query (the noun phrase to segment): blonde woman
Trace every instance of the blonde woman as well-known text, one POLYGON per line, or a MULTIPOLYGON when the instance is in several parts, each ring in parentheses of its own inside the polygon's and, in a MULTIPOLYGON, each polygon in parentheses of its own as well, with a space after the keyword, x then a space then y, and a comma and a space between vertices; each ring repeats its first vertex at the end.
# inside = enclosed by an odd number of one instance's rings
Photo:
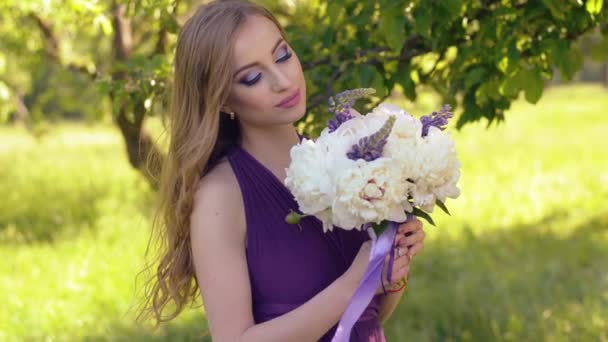
MULTIPOLYGON (((304 218, 299 227, 285 223, 285 214, 298 206, 283 181, 290 159, 289 150, 300 139, 293 125, 306 112, 306 83, 300 62, 281 26, 267 9, 246 1, 229 0, 209 3, 199 8, 183 27, 179 35, 175 57, 173 107, 170 129, 170 145, 161 180, 160 205, 156 227, 163 243, 160 264, 147 292, 147 311, 153 314, 158 322, 172 320, 201 293, 211 335, 214 341, 330 341, 338 322, 366 269, 370 251, 369 238, 365 232, 336 229, 324 234, 321 222, 314 218, 304 218)), ((392 271, 394 284, 379 280, 377 294, 354 327, 351 341, 385 341, 381 322, 388 318, 398 303, 403 293, 402 279, 408 275, 411 258, 423 248, 424 233, 420 221, 400 225, 395 248, 396 256, 392 271)))

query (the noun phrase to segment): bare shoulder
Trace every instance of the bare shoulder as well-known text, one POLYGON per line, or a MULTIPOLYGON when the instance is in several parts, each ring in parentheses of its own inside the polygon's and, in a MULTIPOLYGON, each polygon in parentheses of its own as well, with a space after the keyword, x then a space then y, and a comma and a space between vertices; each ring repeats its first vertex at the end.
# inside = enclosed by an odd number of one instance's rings
POLYGON ((200 289, 210 330, 214 340, 225 341, 235 341, 246 329, 254 324, 251 306, 251 295, 245 247, 246 228, 240 187, 229 163, 221 162, 200 180, 194 195, 194 200, 190 223, 193 265, 200 289))
POLYGON ((211 238, 212 239, 223 238, 244 240, 245 232, 244 208, 240 188, 238 182, 230 165, 227 161, 223 161, 216 166, 199 181, 194 197, 193 208, 191 218, 191 233, 194 240, 200 240, 195 237, 211 238))

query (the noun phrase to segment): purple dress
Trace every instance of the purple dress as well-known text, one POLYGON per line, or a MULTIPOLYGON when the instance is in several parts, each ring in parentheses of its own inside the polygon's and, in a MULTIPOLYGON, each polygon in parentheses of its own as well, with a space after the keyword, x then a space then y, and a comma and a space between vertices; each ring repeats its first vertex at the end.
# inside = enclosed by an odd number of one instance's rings
MULTIPOLYGON (((306 302, 329 285, 346 271, 354 259, 362 243, 369 238, 366 232, 337 229, 324 234, 321 221, 313 217, 307 217, 300 222, 300 226, 287 224, 284 217, 292 209, 297 209, 298 205, 290 191, 272 172, 241 147, 237 146, 227 156, 240 187, 244 204, 246 219, 246 254, 251 286, 253 315, 256 323, 264 322, 285 314, 306 302)), ((378 313, 380 297, 376 295, 354 327, 351 336, 351 341, 385 341, 382 326, 378 319, 378 313)), ((322 337, 320 341, 330 341, 336 329, 337 324, 322 337)))

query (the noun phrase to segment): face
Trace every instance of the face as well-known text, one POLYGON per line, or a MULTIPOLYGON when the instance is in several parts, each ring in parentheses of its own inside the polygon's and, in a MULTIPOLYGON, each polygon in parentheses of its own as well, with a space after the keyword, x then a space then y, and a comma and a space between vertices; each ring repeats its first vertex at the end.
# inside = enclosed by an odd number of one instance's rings
POLYGON ((288 124, 296 121, 302 117, 306 110, 306 85, 301 65, 299 60, 294 52, 283 38, 279 30, 271 20, 261 16, 249 16, 237 33, 234 49, 233 61, 235 66, 232 85, 228 100, 225 105, 227 111, 234 111, 238 119, 244 124, 260 126, 288 124))

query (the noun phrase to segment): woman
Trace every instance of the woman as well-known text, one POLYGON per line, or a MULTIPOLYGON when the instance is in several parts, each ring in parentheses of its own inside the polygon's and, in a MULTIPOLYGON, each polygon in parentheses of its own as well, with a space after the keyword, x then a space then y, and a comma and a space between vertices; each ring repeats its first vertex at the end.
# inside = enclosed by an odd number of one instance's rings
MULTIPOLYGON (((370 251, 369 238, 365 232, 336 229, 324 234, 319 220, 308 217, 299 226, 286 224, 284 218, 290 209, 297 209, 297 204, 282 181, 290 160, 289 149, 300 140, 293 123, 305 115, 306 84, 300 63, 278 22, 266 9, 245 1, 228 0, 209 3, 200 8, 184 26, 179 36, 176 50, 170 147, 163 169, 161 185, 160 225, 164 248, 156 277, 148 294, 149 309, 159 322, 172 319, 201 292, 211 334, 215 341, 330 341, 337 324, 366 269, 370 251), (162 315, 170 301, 175 309, 169 316, 162 315)), ((381 284, 379 278, 377 294, 353 329, 352 341, 383 341, 384 337, 380 321, 387 319, 401 298, 403 287, 400 282, 408 273, 410 259, 422 249, 425 235, 418 220, 400 226, 396 241, 396 255, 392 271, 394 282, 381 284)))

